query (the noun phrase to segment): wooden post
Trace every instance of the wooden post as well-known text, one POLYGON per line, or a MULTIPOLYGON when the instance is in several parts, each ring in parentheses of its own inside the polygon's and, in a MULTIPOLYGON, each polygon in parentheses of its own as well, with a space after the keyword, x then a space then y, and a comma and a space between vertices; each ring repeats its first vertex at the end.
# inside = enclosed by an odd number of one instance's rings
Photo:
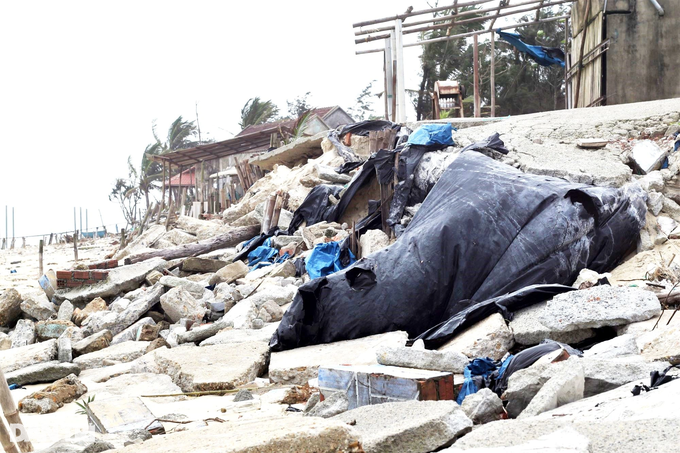
POLYGON ((591 7, 591 0, 587 0, 586 7, 584 14, 583 21, 583 26, 581 32, 581 43, 579 55, 579 58, 576 64, 578 65, 577 83, 576 84, 575 96, 573 102, 573 107, 578 108, 579 99, 580 93, 581 77, 583 72, 583 58, 585 46, 587 35, 588 19, 591 7))
MULTIPOLYGON (((171 215, 173 196, 172 185, 169 185, 168 204, 169 209, 168 212, 168 217, 172 216, 171 215)), ((168 166, 168 175, 169 181, 172 177, 172 165, 169 161, 168 166)))
POLYGON ((174 208, 173 204, 173 200, 170 200, 168 216, 167 216, 165 224, 166 231, 168 230, 169 226, 173 213, 174 208))
POLYGON ((276 198, 275 206, 270 224, 270 229, 275 228, 279 225, 278 224, 282 207, 283 201, 283 197, 279 195, 276 198))
POLYGON ((160 223, 160 219, 162 211, 165 205, 166 181, 166 164, 164 160, 162 164, 163 166, 163 173, 162 171, 163 185, 162 189, 161 202, 158 217, 156 221, 156 223, 160 223))
POLYGON ((569 69, 569 58, 567 57, 569 54, 568 50, 569 36, 569 20, 567 17, 565 20, 565 69, 564 73, 565 89, 565 109, 569 109, 569 81, 568 77, 569 69))
MULTIPOLYGON (((23 440, 17 441, 21 452, 33 452, 34 450, 27 434, 26 429, 22 422, 21 418, 14 402, 4 374, 0 367, 0 403, 6 420, 10 428, 21 429, 20 434, 23 440)), ((14 452, 19 453, 13 443, 9 442, 9 450, 5 438, 4 433, 0 433, 2 440, 3 447, 7 453, 14 452)), ((4 423, 0 419, 0 432, 5 430, 4 423)))
POLYGON ((478 35, 474 35, 473 44, 473 67, 474 75, 473 73, 474 87, 474 117, 481 117, 481 104, 479 88, 479 62, 478 39, 478 35))
POLYGON ((24 237, 22 237, 22 248, 25 248, 26 246, 26 238, 24 237))
MULTIPOLYGON (((178 193, 182 194, 181 199, 181 206, 184 206, 185 196, 184 198, 183 185, 183 175, 184 167, 182 166, 180 166, 180 170, 179 187, 180 192, 178 193)), ((180 211, 181 213, 181 209, 180 207, 180 211)))
POLYGON ((41 239, 39 242, 39 276, 43 276, 43 255, 44 241, 41 239))
POLYGON ((271 228, 273 215, 275 208, 277 196, 276 194, 269 196, 267 203, 264 217, 261 230, 262 233, 268 233, 271 228))
POLYGON ((495 32, 491 31, 491 41, 490 70, 490 90, 491 111, 490 113, 491 117, 495 117, 496 110, 495 85, 495 32))
POLYGON ((372 154, 376 152, 377 150, 378 131, 369 131, 369 136, 368 134, 369 140, 369 153, 372 154))
POLYGON ((51 232, 49 239, 48 245, 51 245, 52 243, 54 234, 52 233, 51 232))
POLYGON ((74 234, 74 241, 73 239, 74 247, 74 254, 75 260, 77 263, 78 259, 78 250, 77 246, 78 242, 78 236, 79 232, 77 229, 74 234))
POLYGON ((10 434, 5 425, 4 421, 0 418, 0 443, 2 443, 3 448, 6 453, 20 453, 18 449, 15 444, 11 440, 10 434))
POLYGON ((15 239, 13 236, 11 243, 10 249, 13 250, 15 247, 15 239))

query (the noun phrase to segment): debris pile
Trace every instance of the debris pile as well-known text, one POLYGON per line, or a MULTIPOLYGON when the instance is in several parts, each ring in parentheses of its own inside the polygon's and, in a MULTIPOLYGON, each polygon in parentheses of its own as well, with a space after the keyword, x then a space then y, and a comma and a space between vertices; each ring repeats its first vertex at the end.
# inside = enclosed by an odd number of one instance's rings
POLYGON ((680 315, 673 316, 680 300, 680 192, 676 187, 680 166, 671 129, 680 118, 678 101, 658 103, 661 112, 641 119, 619 106, 601 109, 611 119, 575 118, 572 112, 552 112, 565 126, 540 130, 541 116, 531 115, 456 131, 449 123, 398 125, 383 120, 359 123, 278 149, 266 165, 270 170, 218 219, 205 220, 181 216, 165 225, 155 223, 99 261, 56 271, 54 285, 45 290, 21 291, 11 288, 0 293, 0 365, 29 432, 40 427, 42 451, 221 451, 226 441, 237 451, 459 451, 560 448, 572 451, 642 451, 638 446, 677 441, 679 384, 674 366, 680 363, 680 315), (78 426, 43 435, 77 404, 82 418, 67 419, 78 426))

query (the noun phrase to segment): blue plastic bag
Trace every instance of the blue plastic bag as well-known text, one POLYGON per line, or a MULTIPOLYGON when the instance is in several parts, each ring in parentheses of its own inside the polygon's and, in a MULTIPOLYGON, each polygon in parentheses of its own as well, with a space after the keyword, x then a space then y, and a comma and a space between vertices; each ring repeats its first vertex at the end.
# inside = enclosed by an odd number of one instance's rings
POLYGON ((452 138, 452 134, 454 129, 450 123, 444 124, 428 124, 422 125, 409 136, 408 143, 412 145, 435 146, 435 145, 446 146, 453 146, 454 142, 452 138))
POLYGON ((341 249, 339 242, 320 243, 314 248, 309 256, 306 260, 306 269, 311 279, 315 279, 320 277, 329 275, 341 270, 355 262, 356 258, 351 251, 347 250, 349 254, 350 259, 347 266, 343 266, 340 259, 341 249))

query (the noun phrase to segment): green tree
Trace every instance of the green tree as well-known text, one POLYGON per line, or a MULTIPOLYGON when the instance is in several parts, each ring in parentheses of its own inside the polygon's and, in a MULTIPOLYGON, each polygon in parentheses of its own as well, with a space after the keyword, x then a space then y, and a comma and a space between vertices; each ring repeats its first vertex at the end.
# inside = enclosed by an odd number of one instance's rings
POLYGON ((357 121, 362 121, 373 116, 372 97, 377 96, 372 92, 373 88, 373 84, 377 81, 373 80, 361 91, 357 98, 354 106, 348 109, 348 113, 357 121))
POLYGON ((289 118, 300 118, 307 112, 313 109, 310 104, 309 99, 311 93, 307 91, 304 95, 298 96, 292 101, 288 100, 286 101, 288 112, 289 118))
POLYGON ((265 101, 261 101, 259 97, 255 97, 248 100, 241 110, 241 120, 239 124, 242 130, 251 125, 256 125, 265 123, 273 119, 278 115, 279 111, 278 107, 270 100, 265 101))
POLYGON ((137 223, 137 208, 141 197, 141 193, 139 189, 138 180, 139 175, 132 162, 130 157, 128 157, 128 177, 116 179, 114 186, 109 196, 109 200, 118 203, 126 221, 126 229, 137 223))

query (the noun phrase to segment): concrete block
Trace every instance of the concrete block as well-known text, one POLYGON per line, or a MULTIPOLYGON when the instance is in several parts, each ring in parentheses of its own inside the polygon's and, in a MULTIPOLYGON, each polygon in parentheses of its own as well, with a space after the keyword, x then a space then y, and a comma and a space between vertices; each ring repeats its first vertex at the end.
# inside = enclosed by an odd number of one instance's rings
POLYGON ((453 350, 439 351, 420 349, 415 349, 412 347, 384 347, 377 352, 376 358, 378 363, 382 365, 390 365, 400 367, 444 371, 460 374, 464 373, 464 368, 471 361, 468 357, 461 353, 453 350))
POLYGON ((466 329, 451 340, 438 349, 441 351, 451 350, 461 352, 470 358, 489 357, 495 360, 500 360, 510 349, 514 344, 514 337, 512 332, 508 327, 500 314, 496 313, 466 329))

